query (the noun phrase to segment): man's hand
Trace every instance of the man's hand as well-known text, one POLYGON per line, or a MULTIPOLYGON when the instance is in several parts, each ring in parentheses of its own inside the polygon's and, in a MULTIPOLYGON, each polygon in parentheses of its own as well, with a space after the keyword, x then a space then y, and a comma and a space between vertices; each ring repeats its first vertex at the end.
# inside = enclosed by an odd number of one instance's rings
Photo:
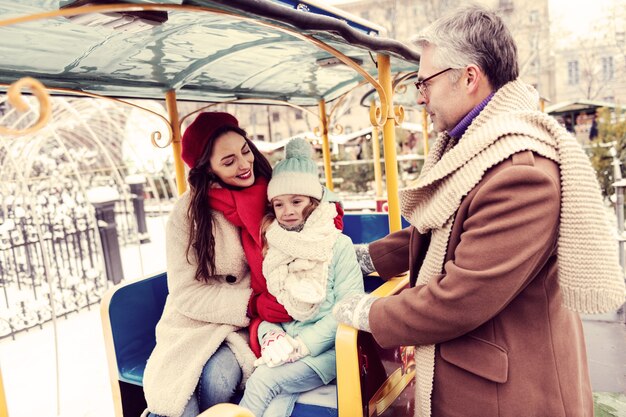
POLYGON ((333 314, 336 320, 339 322, 364 331, 371 332, 369 324, 369 313, 371 306, 378 298, 367 294, 353 294, 346 297, 337 303, 333 309, 333 314))

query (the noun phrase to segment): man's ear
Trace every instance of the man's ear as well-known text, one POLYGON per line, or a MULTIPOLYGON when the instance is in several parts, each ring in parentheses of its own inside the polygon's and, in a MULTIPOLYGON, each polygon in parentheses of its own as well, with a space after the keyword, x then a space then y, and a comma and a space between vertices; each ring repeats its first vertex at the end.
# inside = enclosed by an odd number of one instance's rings
POLYGON ((473 64, 471 64, 466 67, 466 77, 465 81, 469 92, 473 92, 477 91, 481 83, 484 79, 484 75, 480 68, 473 64))

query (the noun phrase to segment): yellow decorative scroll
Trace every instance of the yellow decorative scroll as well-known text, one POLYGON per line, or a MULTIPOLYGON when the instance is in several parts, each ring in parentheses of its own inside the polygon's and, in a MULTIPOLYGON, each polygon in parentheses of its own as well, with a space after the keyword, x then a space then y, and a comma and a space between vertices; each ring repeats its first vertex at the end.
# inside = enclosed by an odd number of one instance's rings
POLYGON ((375 417, 380 416, 388 409, 415 377, 415 370, 416 366, 414 356, 415 350, 415 346, 404 346, 399 348, 400 357, 402 362, 401 366, 392 373, 385 381, 368 402, 369 417, 375 417))
POLYGON ((383 116, 383 112, 382 108, 378 104, 378 103, 373 102, 370 106, 370 113, 369 111, 370 122, 373 127, 382 127, 382 124, 378 122, 381 120, 383 116))
POLYGON ((369 417, 374 417, 382 415, 391 405, 411 382, 415 376, 415 371, 414 369, 405 374, 401 373, 403 369, 399 368, 390 375, 372 397, 369 401, 369 417))
POLYGON ((405 111, 403 106, 401 105, 396 105, 398 106, 394 106, 394 115, 396 123, 396 125, 399 125, 403 123, 405 115, 405 111))
MULTIPOLYGON (((344 132, 344 128, 342 124, 338 123, 337 123, 332 126, 332 129, 330 133, 334 136, 336 136, 340 135, 344 132)), ((323 129, 319 126, 315 126, 312 131, 313 135, 317 138, 322 138, 322 133, 323 129)))
POLYGON ((339 135, 340 135, 344 132, 344 128, 342 124, 337 123, 332 126, 332 134, 336 136, 339 135))
POLYGON ((29 105, 24 99, 22 95, 22 89, 27 86, 39 102, 39 118, 35 124, 25 129, 12 129, 0 126, 0 135, 26 135, 37 131, 43 128, 49 121, 51 117, 51 106, 49 96, 44 85, 36 79, 29 77, 23 77, 9 86, 7 93, 7 102, 21 112, 25 112, 30 109, 29 105))
POLYGON ((407 85, 405 84, 400 84, 398 85, 394 85, 394 94, 404 94, 407 90, 407 85))

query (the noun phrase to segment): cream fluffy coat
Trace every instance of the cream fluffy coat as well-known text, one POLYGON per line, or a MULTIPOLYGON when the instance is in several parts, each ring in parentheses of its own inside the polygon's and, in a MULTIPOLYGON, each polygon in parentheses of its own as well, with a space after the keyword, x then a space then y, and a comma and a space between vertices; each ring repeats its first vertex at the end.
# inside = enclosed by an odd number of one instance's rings
POLYGON ((207 283, 195 280, 196 258, 191 252, 187 262, 188 223, 187 212, 190 200, 189 193, 185 193, 174 206, 166 227, 166 244, 169 293, 161 319, 156 328, 156 346, 149 359, 144 374, 144 391, 149 410, 154 413, 170 417, 180 416, 197 385, 203 366, 223 342, 233 350, 243 372, 242 386, 253 370, 254 355, 249 347, 246 326, 250 323, 246 314, 248 301, 251 294, 250 275, 240 238, 240 230, 227 221, 220 212, 213 211, 214 224, 216 276, 207 283), (236 277, 236 282, 228 283, 225 278, 229 275, 236 277))

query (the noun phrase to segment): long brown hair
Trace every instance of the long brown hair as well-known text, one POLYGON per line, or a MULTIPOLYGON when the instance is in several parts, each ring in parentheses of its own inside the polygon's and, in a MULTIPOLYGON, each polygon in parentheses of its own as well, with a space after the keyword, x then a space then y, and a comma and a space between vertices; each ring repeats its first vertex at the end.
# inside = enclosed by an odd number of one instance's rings
POLYGON ((210 165, 210 159, 216 139, 227 132, 235 132, 244 137, 254 157, 253 170, 255 179, 261 177, 271 179, 272 169, 268 160, 248 138, 246 133, 243 129, 233 126, 223 126, 215 131, 208 139, 204 151, 193 168, 189 170, 188 180, 190 191, 190 202, 187 214, 189 221, 189 239, 186 251, 186 256, 188 263, 191 248, 193 248, 197 261, 197 267, 194 279, 201 281, 208 282, 215 273, 215 237, 213 233, 213 218, 209 204, 211 185, 216 182, 225 188, 236 189, 240 188, 226 185, 214 174, 208 172, 210 165))
MULTIPOLYGON (((276 218, 276 216, 271 202, 268 206, 268 211, 265 215, 261 223, 261 235, 263 256, 267 251, 268 243, 266 237, 266 233, 267 229, 270 225, 276 218)), ((309 196, 310 202, 303 210, 303 218, 305 223, 311 214, 320 204, 320 200, 309 196)))

